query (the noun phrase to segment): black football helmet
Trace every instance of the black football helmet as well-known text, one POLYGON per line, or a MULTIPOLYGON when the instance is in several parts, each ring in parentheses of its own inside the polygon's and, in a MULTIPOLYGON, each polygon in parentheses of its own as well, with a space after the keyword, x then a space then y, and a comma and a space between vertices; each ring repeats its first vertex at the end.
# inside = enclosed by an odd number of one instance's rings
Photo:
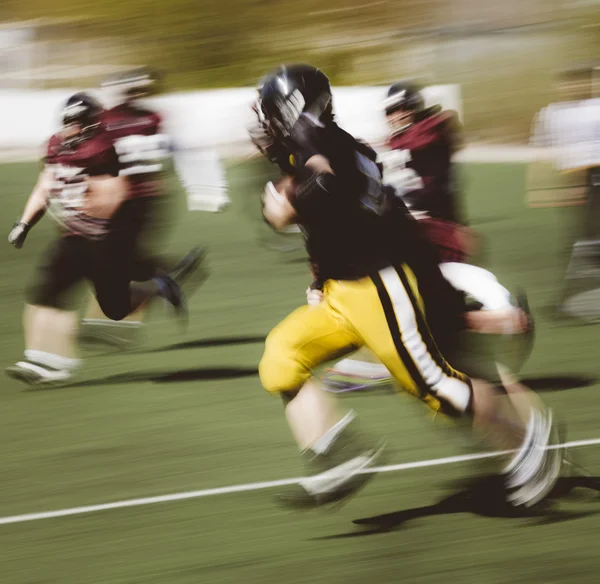
POLYGON ((417 85, 409 81, 400 81, 391 85, 388 91, 387 96, 383 103, 383 108, 390 124, 393 135, 403 132, 410 127, 415 116, 424 110, 425 106, 421 91, 417 85), (399 115, 402 113, 406 115, 399 115))
POLYGON ((263 122, 276 139, 289 137, 296 123, 302 114, 309 115, 323 125, 333 122, 332 92, 329 79, 323 72, 314 66, 300 64, 296 65, 283 66, 265 77, 259 86, 258 106, 263 117, 263 122))
POLYGON ((149 68, 145 67, 141 67, 120 73, 104 82, 101 87, 115 88, 119 93, 122 101, 129 101, 149 96, 157 91, 159 77, 157 73, 149 68))
POLYGON ((62 110, 61 117, 64 130, 77 124, 78 128, 77 133, 67 138, 63 141, 64 146, 74 147, 94 135, 101 126, 103 114, 103 108, 99 102, 91 96, 83 92, 79 92, 70 97, 65 104, 62 110))

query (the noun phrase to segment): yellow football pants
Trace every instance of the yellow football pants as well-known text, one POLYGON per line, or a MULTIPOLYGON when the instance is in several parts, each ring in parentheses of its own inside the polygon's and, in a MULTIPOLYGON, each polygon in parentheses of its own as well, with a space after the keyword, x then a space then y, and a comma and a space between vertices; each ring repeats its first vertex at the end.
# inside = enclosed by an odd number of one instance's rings
POLYGON ((425 401, 435 410, 444 409, 463 412, 469 407, 471 398, 471 382, 465 375, 453 369, 440 354, 427 325, 416 279, 411 270, 405 266, 396 268, 389 266, 374 276, 352 281, 327 280, 324 290, 324 302, 315 306, 303 306, 292 313, 271 331, 266 341, 265 351, 259 366, 260 380, 268 392, 281 392, 298 390, 310 377, 314 368, 320 364, 351 352, 366 345, 389 370, 402 388, 425 401))

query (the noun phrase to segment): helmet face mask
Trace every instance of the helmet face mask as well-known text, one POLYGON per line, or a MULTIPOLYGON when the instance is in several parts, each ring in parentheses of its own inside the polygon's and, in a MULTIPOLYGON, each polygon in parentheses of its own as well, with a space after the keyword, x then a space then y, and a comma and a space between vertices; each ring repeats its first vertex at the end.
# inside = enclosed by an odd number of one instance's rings
POLYGON ((102 119, 103 108, 95 99, 84 93, 77 93, 68 99, 62 111, 62 127, 60 132, 62 139, 62 143, 65 147, 72 148, 76 147, 80 144, 94 135, 100 127, 102 119))
POLYGON ((307 65, 293 65, 282 67, 266 77, 259 88, 259 109, 264 118, 262 122, 275 140, 284 140, 289 137, 302 114, 312 115, 320 124, 333 119, 331 89, 328 78, 317 68, 307 65))
POLYGON ((394 136, 401 134, 410 128, 416 119, 416 115, 424 109, 424 101, 419 90, 414 84, 407 82, 399 82, 394 84, 389 88, 387 96, 383 103, 383 107, 390 130, 391 135, 394 136))
POLYGON ((64 123, 60 131, 63 142, 63 144, 68 145, 69 142, 77 138, 82 132, 82 128, 80 124, 76 122, 71 123, 65 124, 64 123))
POLYGON ((404 132, 410 128, 414 122, 415 118, 415 111, 399 108, 386 111, 386 118, 392 135, 394 136, 404 132))
POLYGON ((273 135, 275 139, 287 138, 291 133, 296 123, 303 112, 305 104, 304 98, 297 88, 289 94, 275 92, 275 91, 263 90, 260 100, 260 106, 266 126, 273 135))

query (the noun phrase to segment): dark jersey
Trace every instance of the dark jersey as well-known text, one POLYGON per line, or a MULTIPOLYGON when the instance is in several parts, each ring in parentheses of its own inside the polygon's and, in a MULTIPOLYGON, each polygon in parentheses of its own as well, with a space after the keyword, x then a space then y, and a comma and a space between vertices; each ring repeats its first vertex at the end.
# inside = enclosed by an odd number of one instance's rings
POLYGON ((306 239, 306 246, 318 281, 323 282, 328 279, 357 279, 370 275, 386 266, 405 262, 410 255, 407 251, 416 244, 412 236, 415 222, 396 198, 382 183, 380 169, 376 163, 376 154, 372 149, 357 140, 334 124, 323 127, 314 127, 303 149, 292 149, 295 172, 301 182, 306 171, 303 165, 314 155, 321 155, 327 159, 335 175, 329 192, 324 192, 312 202, 309 208, 302 207, 298 219, 306 239))
POLYGON ((169 156, 168 140, 161 132, 162 119, 160 115, 150 110, 140 107, 125 104, 121 104, 111 109, 106 111, 104 117, 104 125, 108 133, 112 138, 122 166, 121 174, 127 177, 130 185, 129 197, 134 198, 158 195, 162 193, 162 176, 164 159, 169 156))
POLYGON ((87 178, 101 176, 119 176, 120 164, 111 139, 105 132, 101 131, 72 148, 63 145, 62 140, 59 135, 53 135, 48 142, 45 159, 46 167, 52 172, 53 178, 50 195, 50 210, 68 234, 76 234, 92 238, 103 236, 108 230, 108 220, 90 217, 83 211, 88 191, 87 178))
MULTIPOLYGON (((384 155, 386 170, 386 180, 394 185, 394 175, 401 177, 403 169, 411 169, 420 180, 420 184, 414 184, 402 194, 412 212, 422 212, 433 218, 456 222, 462 222, 456 199, 453 168, 451 158, 457 147, 457 128, 454 116, 447 112, 429 114, 424 116, 401 134, 390 139, 388 144, 393 151, 384 155)), ((400 184, 397 188, 400 192, 404 189, 400 184)))
POLYGON ((377 196, 381 187, 380 174, 375 162, 375 153, 333 124, 326 127, 312 127, 310 139, 302 149, 292 149, 292 159, 296 173, 300 179, 305 172, 304 165, 313 155, 319 154, 327 158, 335 174, 336 189, 328 196, 324 194, 299 216, 299 223, 305 235, 307 250, 319 281, 330 279, 357 279, 368 275, 388 264, 387 252, 381 232, 381 218, 376 212, 365 208, 370 190, 377 196))

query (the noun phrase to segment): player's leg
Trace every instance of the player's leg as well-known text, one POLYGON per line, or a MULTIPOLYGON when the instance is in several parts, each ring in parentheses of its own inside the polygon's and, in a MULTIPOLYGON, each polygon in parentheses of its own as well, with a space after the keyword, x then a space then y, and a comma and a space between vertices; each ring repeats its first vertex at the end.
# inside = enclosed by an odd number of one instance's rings
MULTIPOLYGON (((134 345, 139 343, 143 337, 149 302, 143 303, 139 308, 118 321, 108 318, 103 311, 96 297, 96 291, 92 290, 89 294, 89 298, 85 317, 81 321, 79 327, 79 341, 93 344, 100 343, 112 346, 123 347, 134 345)), ((168 273, 168 263, 164 258, 150 257, 136 258, 130 278, 136 282, 143 282, 150 281, 161 273, 168 273)))
POLYGON ((103 312, 110 319, 120 321, 155 299, 160 297, 173 307, 176 315, 183 319, 187 318, 187 306, 186 297, 181 286, 193 273, 198 273, 200 281, 206 279, 208 272, 204 265, 206 252, 203 248, 195 247, 190 251, 168 272, 159 271, 157 275, 148 281, 140 282, 131 281, 131 275, 121 264, 115 269, 111 261, 112 256, 101 253, 91 277, 96 293, 96 297, 103 312))
POLYGON ((128 201, 113 223, 111 233, 104 239, 94 243, 94 261, 90 274, 90 278, 95 288, 96 297, 103 312, 110 319, 119 321, 132 314, 158 296, 171 304, 180 315, 186 315, 186 300, 180 285, 201 266, 205 257, 205 250, 198 248, 192 250, 168 273, 157 268, 155 276, 144 282, 134 282, 138 249, 137 244, 141 225, 137 215, 140 201, 128 201))
MULTIPOLYGON (((125 268, 128 278, 131 271, 131 279, 138 281, 148 281, 158 274, 158 269, 162 264, 143 249, 147 240, 155 229, 156 217, 160 208, 157 197, 145 197, 127 201, 117 214, 113 221, 113 231, 126 230, 126 235, 119 245, 120 249, 127 247, 135 250, 135 260, 127 259, 133 262, 133 266, 125 268)), ((139 308, 121 320, 117 321, 109 318, 105 315, 97 300, 95 291, 91 291, 85 316, 80 323, 79 332, 79 337, 82 342, 103 343, 119 346, 125 346, 135 344, 140 341, 143 329, 143 323, 147 307, 143 305, 139 308)))
POLYGON ((83 277, 85 258, 85 243, 80 237, 61 237, 53 242, 38 268, 35 282, 30 289, 23 319, 26 349, 22 360, 7 368, 6 373, 10 376, 30 384, 41 385, 51 385, 64 383, 70 380, 82 363, 77 357, 76 342, 78 317, 72 306, 70 296, 75 286, 83 277))
MULTIPOLYGON (((520 367, 530 354, 533 343, 533 321, 526 299, 522 294, 515 303, 512 295, 497 279, 491 272, 479 267, 457 262, 446 262, 439 265, 442 275, 454 288, 463 292, 481 305, 481 309, 467 311, 465 320, 467 327, 473 332, 483 334, 500 335, 504 338, 519 339, 519 346, 511 347, 513 353, 517 352, 515 367, 520 367)), ((376 362, 368 351, 364 349, 359 352, 338 362, 327 375, 327 386, 336 391, 336 386, 341 386, 348 390, 376 386, 390 381, 392 376, 384 365, 376 362)))
POLYGON ((555 430, 549 413, 529 407, 526 426, 511 403, 501 399, 492 386, 480 380, 473 381, 450 366, 437 347, 425 318, 424 307, 414 274, 406 267, 396 269, 389 267, 381 271, 370 280, 366 279, 354 283, 332 284, 332 303, 361 335, 365 342, 392 373, 403 389, 423 400, 435 410, 472 420, 473 428, 497 450, 516 449, 517 453, 506 466, 507 482, 516 503, 533 504, 543 497, 554 484, 560 469, 560 455, 547 454, 545 448, 555 437, 555 430))
POLYGON ((264 353, 259 369, 261 382, 267 391, 280 394, 284 400, 286 417, 291 431, 308 465, 308 476, 281 497, 286 503, 301 506, 314 506, 334 501, 349 495, 365 484, 370 475, 360 473, 373 465, 382 448, 373 444, 360 433, 354 413, 342 410, 336 398, 322 391, 320 384, 313 376, 313 369, 320 364, 355 348, 362 341, 339 314, 335 314, 326 300, 319 305, 302 307, 290 315, 271 332, 267 339, 264 353))

